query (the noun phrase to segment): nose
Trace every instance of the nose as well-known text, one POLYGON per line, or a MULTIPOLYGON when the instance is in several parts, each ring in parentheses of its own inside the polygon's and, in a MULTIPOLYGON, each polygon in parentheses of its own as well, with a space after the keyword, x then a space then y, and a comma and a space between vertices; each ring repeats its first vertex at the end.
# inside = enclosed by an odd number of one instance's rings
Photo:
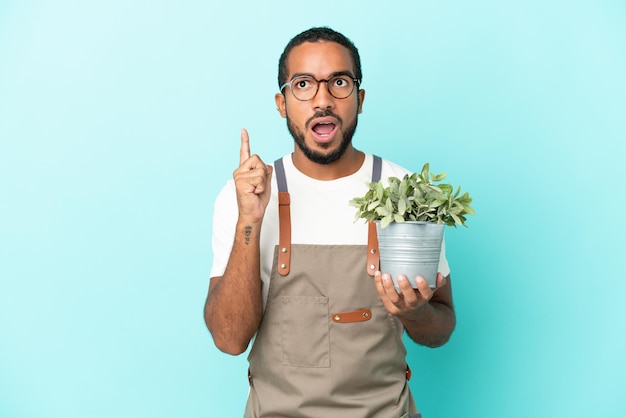
POLYGON ((311 101, 314 109, 329 109, 334 108, 334 102, 335 98, 331 95, 328 89, 328 80, 321 80, 318 85, 318 89, 316 94, 311 101))

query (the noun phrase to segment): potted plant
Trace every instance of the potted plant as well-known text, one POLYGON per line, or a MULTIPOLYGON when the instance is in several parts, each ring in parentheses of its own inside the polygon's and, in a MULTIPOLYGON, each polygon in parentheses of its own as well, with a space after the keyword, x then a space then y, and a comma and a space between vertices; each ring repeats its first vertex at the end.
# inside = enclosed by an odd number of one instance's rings
POLYGON ((364 196, 354 198, 348 203, 357 208, 355 220, 364 219, 369 222, 375 222, 378 236, 380 263, 380 270, 391 275, 397 288, 396 278, 400 274, 405 274, 415 288, 414 277, 422 275, 433 289, 436 285, 436 279, 439 259, 445 226, 465 225, 467 215, 473 215, 474 211, 471 205, 472 199, 467 192, 461 194, 460 185, 455 192, 452 185, 440 182, 446 178, 446 173, 436 174, 430 173, 429 163, 425 163, 420 173, 407 174, 401 179, 394 177, 389 178, 386 188, 382 181, 368 183, 368 189, 364 196))

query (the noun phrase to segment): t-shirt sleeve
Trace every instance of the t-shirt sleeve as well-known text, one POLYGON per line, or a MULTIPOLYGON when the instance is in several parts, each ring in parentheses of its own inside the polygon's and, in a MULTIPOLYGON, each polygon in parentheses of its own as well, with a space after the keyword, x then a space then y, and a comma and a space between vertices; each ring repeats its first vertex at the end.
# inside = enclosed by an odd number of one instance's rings
POLYGON ((237 207, 236 192, 233 181, 228 181, 218 195, 215 201, 214 206, 212 228, 212 242, 213 260, 210 277, 215 277, 223 275, 230 256, 234 240, 238 212, 237 207))

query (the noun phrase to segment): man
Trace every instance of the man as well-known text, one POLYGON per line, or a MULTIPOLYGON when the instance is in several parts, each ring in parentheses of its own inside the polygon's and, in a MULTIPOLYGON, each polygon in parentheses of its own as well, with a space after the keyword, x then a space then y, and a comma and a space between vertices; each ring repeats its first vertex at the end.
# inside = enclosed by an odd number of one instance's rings
POLYGON ((348 38, 328 28, 312 28, 291 39, 279 60, 279 93, 275 95, 276 106, 295 141, 294 152, 270 165, 251 153, 248 132, 242 129, 240 165, 215 202, 213 242, 214 261, 204 316, 217 348, 234 356, 244 352, 254 337, 250 357, 250 391, 244 417, 407 417, 417 413, 407 381, 410 376, 402 336, 404 329, 416 343, 434 347, 447 343, 455 325, 449 270, 442 250, 436 289, 432 290, 422 277, 417 277, 415 290, 404 276, 399 277, 399 294, 388 275, 376 270, 372 277, 366 269, 368 226, 354 220, 354 208, 347 204, 352 197, 363 194, 367 181, 391 176, 402 177, 409 170, 356 149, 351 142, 366 94, 360 87, 362 76, 358 50, 348 38))

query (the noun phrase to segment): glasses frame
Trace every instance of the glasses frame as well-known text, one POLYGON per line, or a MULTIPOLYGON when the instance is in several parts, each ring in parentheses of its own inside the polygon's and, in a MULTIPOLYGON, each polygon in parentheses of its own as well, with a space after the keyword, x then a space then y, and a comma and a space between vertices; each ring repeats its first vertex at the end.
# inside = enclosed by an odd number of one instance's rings
POLYGON ((330 95, 336 99, 341 100, 345 99, 351 96, 354 91, 356 86, 357 92, 360 84, 359 80, 350 74, 348 73, 337 73, 332 75, 326 79, 317 79, 311 75, 307 74, 303 74, 294 76, 290 81, 282 85, 280 88, 281 94, 287 85, 295 98, 300 101, 309 101, 315 98, 319 91, 320 83, 324 82, 327 90, 330 95), (293 82, 301 78, 310 78, 316 82, 316 88, 315 92, 310 99, 306 99, 304 100, 297 97, 293 91, 292 86, 293 82), (338 97, 334 95, 331 91, 329 87, 329 81, 336 77, 340 77, 343 76, 348 76, 354 83, 352 89, 348 95, 344 97, 338 97))

